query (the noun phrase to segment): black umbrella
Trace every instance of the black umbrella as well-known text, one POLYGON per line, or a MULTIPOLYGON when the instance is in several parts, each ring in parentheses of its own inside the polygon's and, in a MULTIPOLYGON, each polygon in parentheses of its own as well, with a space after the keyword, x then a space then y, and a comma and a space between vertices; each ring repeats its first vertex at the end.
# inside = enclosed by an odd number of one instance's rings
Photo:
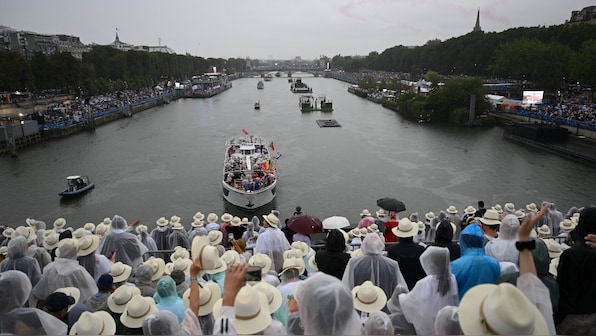
POLYGON ((378 206, 383 209, 388 211, 401 212, 406 210, 405 204, 401 201, 398 200, 394 198, 389 198, 385 197, 377 200, 377 206, 378 206))

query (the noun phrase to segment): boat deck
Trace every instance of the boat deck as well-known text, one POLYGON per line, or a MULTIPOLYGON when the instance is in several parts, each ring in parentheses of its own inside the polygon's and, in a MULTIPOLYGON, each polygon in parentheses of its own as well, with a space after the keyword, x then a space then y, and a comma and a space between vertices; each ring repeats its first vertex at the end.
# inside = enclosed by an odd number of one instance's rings
POLYGON ((321 119, 316 121, 320 128, 327 127, 341 127, 341 125, 334 119, 321 119))

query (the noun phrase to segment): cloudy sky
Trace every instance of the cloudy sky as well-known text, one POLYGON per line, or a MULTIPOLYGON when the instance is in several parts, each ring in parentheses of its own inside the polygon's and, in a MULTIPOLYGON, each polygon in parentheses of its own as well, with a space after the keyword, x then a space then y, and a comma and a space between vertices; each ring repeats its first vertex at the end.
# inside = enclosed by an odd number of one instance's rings
POLYGON ((366 55, 373 50, 379 52, 397 45, 421 45, 432 39, 447 39, 463 35, 472 30, 479 8, 482 30, 498 32, 514 27, 559 25, 569 19, 571 11, 594 5, 594 0, 337 0, 180 0, 176 1, 154 0, 112 0, 92 1, 70 0, 2 0, 0 4, 0 24, 16 29, 48 34, 65 34, 79 36, 83 43, 109 44, 114 40, 117 28, 121 41, 137 45, 160 45, 166 45, 177 52, 206 57, 269 59, 292 59, 297 56, 307 59, 315 59, 322 55, 332 57, 336 55, 366 55))

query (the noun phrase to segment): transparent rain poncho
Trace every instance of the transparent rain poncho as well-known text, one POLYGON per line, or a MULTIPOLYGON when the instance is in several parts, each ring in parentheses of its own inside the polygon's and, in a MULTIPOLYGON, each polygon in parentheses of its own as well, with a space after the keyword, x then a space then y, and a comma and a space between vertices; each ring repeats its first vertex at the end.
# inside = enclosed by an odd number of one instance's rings
POLYGON ((265 229, 263 233, 258 236, 254 249, 254 253, 262 253, 268 255, 272 261, 271 269, 276 270, 277 272, 281 271, 283 264, 283 251, 289 250, 290 245, 283 232, 277 228, 271 227, 265 229))
POLYGON ((364 255, 360 257, 350 259, 343 274, 342 281, 350 290, 368 280, 372 282, 376 286, 382 288, 387 297, 391 297, 393 291, 398 284, 403 284, 407 289, 407 285, 397 262, 382 255, 385 245, 383 239, 379 235, 371 234, 364 238, 361 249, 364 255))
POLYGON ((354 308, 351 290, 347 288, 336 278, 321 272, 318 273, 304 281, 296 290, 296 298, 299 308, 299 312, 301 320, 304 326, 304 335, 358 335, 362 333, 362 326, 354 308))
POLYGON ((102 239, 98 248, 98 252, 109 258, 112 252, 116 250, 115 262, 121 262, 132 267, 134 271, 138 265, 142 263, 142 251, 141 247, 142 243, 132 234, 124 231, 127 226, 126 220, 122 217, 118 215, 115 215, 111 222, 112 231, 102 239))
POLYGON ((386 313, 379 311, 375 311, 370 314, 364 325, 364 329, 365 335, 394 335, 394 328, 392 323, 389 317, 386 313))
POLYGON ((160 311, 154 314, 150 315, 144 320, 142 325, 143 335, 203 335, 198 320, 188 308, 185 313, 184 323, 180 324, 177 317, 171 311, 160 311))
POLYGON ((456 306, 445 306, 439 310, 435 319, 435 334, 439 336, 456 335, 463 335, 459 322, 458 307, 456 306))
POLYGON ((0 306, 0 334, 7 334, 56 335, 66 335, 67 331, 67 325, 44 311, 36 308, 21 308, 27 300, 32 287, 31 286, 25 274, 19 271, 10 270, 0 273, 0 298, 2 298, 2 303, 0 306))
POLYGON ((491 256, 501 262, 510 262, 518 265, 519 253, 515 246, 515 242, 517 241, 517 236, 520 225, 519 220, 516 215, 509 214, 504 217, 501 222, 498 238, 492 240, 487 243, 485 247, 486 255, 491 256))
POLYGON ((418 335, 427 335, 434 333, 434 318, 439 310, 445 306, 449 305, 453 305, 457 306, 459 302, 458 298, 457 283, 454 276, 451 273, 449 252, 447 248, 431 246, 430 245, 420 257, 421 264, 427 276, 417 282, 413 289, 409 293, 399 295, 400 304, 404 315, 409 322, 413 324, 418 335))
POLYGON ((70 240, 65 242, 59 247, 60 255, 51 263, 45 268, 41 278, 35 287, 31 290, 31 296, 34 301, 39 300, 43 300, 57 289, 67 287, 77 287, 80 291, 80 298, 79 302, 85 302, 98 291, 94 278, 89 274, 85 268, 80 265, 77 260, 77 247, 74 241, 70 240))
POLYGON ((408 322, 403 313, 400 305, 399 296, 401 294, 408 293, 408 289, 406 285, 397 285, 393 292, 392 296, 388 299, 387 303, 387 307, 390 313, 388 316, 392 322, 393 327, 395 335, 415 335, 415 329, 413 325, 409 322, 408 322))
POLYGON ((188 240, 191 245, 192 245, 192 242, 195 237, 206 236, 207 236, 208 233, 205 227, 193 227, 188 233, 188 240))
POLYGON ((177 316, 179 322, 183 322, 186 309, 182 300, 178 295, 175 281, 169 276, 164 276, 157 282, 156 290, 153 298, 157 305, 157 308, 161 311, 165 310, 171 312, 177 316))
POLYGON ((183 248, 189 249, 190 247, 189 241, 187 236, 185 232, 181 230, 172 230, 172 231, 168 237, 169 244, 170 248, 174 248, 178 246, 185 247, 183 248))
POLYGON ((144 244, 148 251, 154 251, 158 250, 157 246, 154 239, 150 236, 148 232, 144 231, 141 231, 139 235, 139 240, 144 244))
POLYGON ((7 258, 0 263, 0 272, 4 272, 10 270, 15 270, 23 272, 28 278, 32 286, 35 286, 41 278, 41 272, 38 261, 32 257, 26 256, 27 246, 26 238, 20 236, 10 240, 8 247, 7 258))

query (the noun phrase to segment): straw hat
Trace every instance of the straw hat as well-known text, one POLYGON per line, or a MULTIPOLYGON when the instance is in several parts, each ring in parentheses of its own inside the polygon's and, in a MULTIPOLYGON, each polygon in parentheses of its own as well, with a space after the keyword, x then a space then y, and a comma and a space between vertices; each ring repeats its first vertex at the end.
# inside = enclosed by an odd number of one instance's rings
MULTIPOLYGON (((429 212, 425 214, 425 218, 430 221, 431 219, 432 221, 435 217, 435 214, 433 212, 429 212)), ((400 223, 401 225, 401 222, 400 223)))
POLYGON ((361 213, 360 212, 360 216, 372 216, 368 209, 363 209, 361 213))
POLYGON ((218 218, 219 218, 217 214, 213 213, 209 213, 207 217, 207 222, 212 223, 217 222, 218 218))
POLYGON ((551 260, 549 266, 549 273, 554 276, 556 277, 558 273, 557 271, 559 263, 559 258, 555 258, 551 260))
POLYGON ((214 268, 204 271, 208 274, 215 274, 226 271, 227 267, 227 264, 221 257, 216 260, 214 268))
POLYGON ((551 232, 550 228, 546 225, 542 225, 537 229, 537 233, 542 235, 547 236, 551 234, 551 232))
POLYGON ((216 266, 217 260, 219 260, 219 254, 217 248, 211 245, 208 236, 200 236, 193 239, 191 250, 192 260, 195 260, 196 258, 200 258, 201 265, 204 270, 214 269, 216 266))
POLYGON ((560 244, 556 241, 553 239, 543 239, 543 241, 546 245, 548 249, 549 257, 552 259, 557 258, 561 255, 563 250, 562 249, 561 244, 560 244))
POLYGON ((318 270, 318 264, 317 266, 315 256, 317 255, 313 255, 309 257, 307 261, 309 268, 315 272, 319 271, 318 270))
POLYGON ((148 231, 148 227, 145 225, 141 224, 137 226, 136 226, 135 230, 137 234, 141 234, 141 232, 146 232, 148 231))
POLYGON ((193 262, 189 259, 176 259, 176 260, 165 265, 165 271, 167 274, 171 274, 174 270, 179 270, 185 273, 185 275, 189 275, 191 266, 192 266, 193 262))
POLYGON ((385 305, 387 301, 386 295, 382 289, 376 286, 370 281, 365 281, 361 286, 355 286, 352 290, 353 300, 354 304, 354 308, 360 311, 369 313, 374 311, 378 311, 382 309, 385 305))
POLYGON ((302 253, 302 257, 309 253, 310 249, 310 247, 305 242, 299 241, 294 241, 296 242, 292 242, 291 247, 293 249, 299 249, 302 253))
POLYGON ((79 302, 81 293, 79 289, 75 287, 64 287, 62 288, 57 289, 53 292, 60 292, 72 297, 73 297, 75 302, 71 305, 69 305, 68 310, 69 311, 79 302))
POLYGON ((472 206, 471 205, 467 206, 464 210, 464 214, 465 213, 469 215, 473 215, 476 211, 476 209, 472 206))
POLYGON ((112 221, 109 217, 105 217, 102 221, 102 223, 106 225, 106 226, 110 226, 112 222, 112 221))
POLYGON ((84 311, 80 316, 76 323, 71 328, 69 335, 115 335, 116 329, 116 324, 112 316, 107 311, 97 311, 92 313, 88 311, 84 311))
POLYGON ((4 229, 3 233, 2 233, 5 238, 12 238, 12 236, 15 230, 13 228, 9 227, 8 227, 4 229))
POLYGON ((376 216, 379 217, 383 218, 387 216, 387 212, 384 209, 380 208, 380 209, 376 211, 376 216))
POLYGON ((504 206, 504 210, 511 213, 514 213, 516 209, 514 204, 512 203, 506 203, 504 206))
POLYGON ((64 238, 66 239, 59 240, 55 253, 56 257, 60 257, 61 253, 61 249, 63 249, 63 245, 65 250, 70 248, 71 246, 75 246, 72 248, 78 250, 78 247, 76 241, 70 238, 64 238))
POLYGON ((540 312, 519 289, 508 283, 502 283, 498 285, 490 284, 483 284, 472 287, 466 293, 459 304, 459 323, 464 334, 469 335, 493 334, 504 335, 547 335, 549 332, 546 321, 540 312))
POLYGON ((522 219, 525 218, 526 214, 522 209, 518 209, 520 210, 515 211, 515 215, 516 215, 518 219, 522 219))
POLYGON ((83 228, 78 228, 72 232, 72 238, 76 240, 80 239, 84 236, 88 234, 89 232, 83 228))
POLYGON ((25 222, 28 226, 34 227, 37 221, 37 220, 31 218, 27 218, 26 217, 25 222))
POLYGON ((60 217, 55 220, 53 224, 54 229, 63 229, 66 224, 66 220, 64 218, 60 217))
MULTIPOLYGON (((249 285, 244 285, 237 294, 234 304, 236 317, 235 322, 236 330, 238 334, 254 334, 264 330, 270 325, 272 320, 268 306, 267 299, 264 294, 255 289, 249 285)), ((222 300, 220 299, 215 302, 213 309, 213 315, 216 321, 221 317, 221 310, 222 300)))
POLYGON ((421 232, 425 232, 426 226, 423 221, 418 221, 417 226, 418 224, 418 232, 423 231, 421 232))
POLYGON ((278 227, 279 220, 278 217, 271 213, 267 215, 262 215, 265 221, 270 225, 274 227, 278 227))
POLYGON ((81 238, 77 240, 78 252, 78 256, 86 256, 96 251, 99 245, 99 236, 95 235, 86 235, 81 238))
POLYGON ((449 206, 446 210, 448 213, 453 214, 457 214, 458 212, 458 211, 455 206, 451 205, 453 206, 449 206))
POLYGON ((302 251, 299 249, 290 248, 290 249, 283 252, 283 258, 284 260, 290 258, 302 258, 303 256, 302 251))
POLYGON ((95 230, 95 234, 98 235, 102 235, 107 231, 108 227, 107 225, 103 223, 99 223, 96 227, 95 230))
POLYGON ((565 219, 561 222, 560 222, 559 226, 561 230, 570 231, 574 229, 576 225, 569 219, 565 219))
POLYGON ((107 302, 108 308, 113 312, 119 314, 124 312, 127 304, 133 297, 137 295, 141 295, 140 289, 136 287, 130 286, 119 286, 113 293, 109 295, 107 302))
POLYGON ((170 225, 172 225, 176 223, 179 223, 181 219, 179 216, 175 215, 173 215, 172 217, 171 215, 170 221, 170 225))
POLYGON ((418 232, 418 224, 416 223, 412 223, 409 219, 405 218, 401 219, 398 226, 393 228, 392 229, 392 233, 396 236, 402 238, 411 237, 415 236, 418 232))
POLYGON ((221 221, 224 222, 230 222, 233 218, 233 216, 232 215, 228 213, 224 213, 221 217, 221 221))
POLYGON ((35 240, 36 236, 35 229, 29 226, 18 226, 14 231, 12 235, 12 238, 17 238, 15 237, 21 236, 25 238, 28 244, 35 240))
POLYGON ((275 287, 265 281, 260 281, 253 285, 252 287, 260 292, 264 294, 267 299, 268 304, 268 308, 270 312, 274 312, 279 309, 282 303, 282 297, 281 293, 278 288, 275 287))
POLYGON ((156 222, 157 225, 161 227, 165 227, 165 226, 169 225, 169 221, 164 217, 160 217, 156 222))
POLYGON ((141 328, 146 317, 150 315, 158 312, 155 302, 152 297, 144 297, 140 295, 136 295, 126 304, 126 308, 120 317, 120 320, 125 327, 132 328, 141 328))
POLYGON ((8 251, 8 247, 6 246, 0 246, 0 255, 6 256, 8 251))
POLYGON ((92 233, 95 231, 96 225, 93 223, 88 223, 84 224, 83 228, 88 231, 92 233))
POLYGON ((241 226, 241 219, 239 218, 240 217, 234 216, 230 222, 231 226, 235 226, 236 227, 241 226))
POLYGON ((196 221, 204 221, 202 220, 206 217, 205 216, 203 213, 199 212, 198 212, 193 216, 193 220, 196 221))
POLYGON ((527 210, 533 212, 537 212, 538 210, 538 209, 535 203, 529 203, 531 204, 527 204, 526 207, 527 210))
POLYGON ((298 270, 300 276, 301 275, 303 274, 305 270, 305 266, 304 261, 302 258, 291 257, 284 260, 283 265, 282 271, 278 274, 280 276, 288 270, 293 268, 298 270))
POLYGON ((161 258, 151 258, 144 262, 144 264, 150 266, 152 271, 152 276, 150 280, 155 281, 161 278, 165 270, 165 261, 161 258))
POLYGON ((116 283, 122 282, 127 280, 130 276, 132 271, 132 267, 121 262, 117 262, 112 265, 112 266, 109 273, 113 278, 113 282, 116 283))
POLYGON ((363 253, 361 249, 359 249, 361 248, 357 249, 351 252, 350 253, 351 258, 355 258, 358 257, 363 256, 363 253))
POLYGON ((368 227, 367 228, 370 233, 375 233, 379 232, 378 225, 376 224, 372 224, 368 227))
POLYGON ((500 217, 497 211, 493 209, 488 209, 483 216, 484 217, 478 217, 477 219, 482 223, 486 225, 500 225, 501 223, 499 219, 500 217))
POLYGON ((188 250, 186 248, 179 246, 177 246, 174 250, 174 251, 170 256, 170 261, 174 262, 175 260, 180 259, 188 259, 190 258, 190 254, 188 250))
MULTIPOLYGON (((199 307, 198 316, 205 316, 213 312, 213 306, 217 300, 222 297, 221 292, 221 288, 217 283, 209 281, 209 282, 202 283, 202 286, 199 291, 199 307)), ((185 305, 188 309, 190 298, 190 288, 188 288, 183 294, 182 298, 185 305)))
POLYGON ((261 267, 261 274, 263 275, 267 274, 271 267, 272 262, 268 255, 260 253, 258 253, 249 258, 248 264, 251 266, 256 266, 261 267))
POLYGON ((493 208, 500 214, 504 213, 503 212, 502 206, 500 204, 496 204, 493 208))
POLYGON ((246 225, 250 224, 250 223, 247 217, 243 217, 241 221, 241 225, 246 225))
POLYGON ((203 227, 204 226, 204 222, 201 220, 195 219, 191 224, 192 227, 195 228, 203 227))
POLYGON ((221 257, 221 259, 225 262, 227 266, 240 263, 240 255, 234 250, 226 250, 221 257))
POLYGON ((172 227, 173 230, 177 230, 179 231, 184 229, 183 225, 181 223, 177 222, 175 222, 172 227))
POLYGON ((217 230, 211 230, 213 231, 209 231, 207 236, 210 242, 210 244, 214 246, 220 244, 223 239, 223 234, 221 231, 217 230))
POLYGON ((357 228, 355 228, 349 231, 349 235, 351 235, 353 237, 360 237, 358 238, 362 237, 362 236, 359 229, 357 228))
POLYGON ((362 238, 366 236, 368 233, 368 229, 366 228, 362 228, 358 229, 358 230, 360 234, 360 238, 361 236, 362 238))

